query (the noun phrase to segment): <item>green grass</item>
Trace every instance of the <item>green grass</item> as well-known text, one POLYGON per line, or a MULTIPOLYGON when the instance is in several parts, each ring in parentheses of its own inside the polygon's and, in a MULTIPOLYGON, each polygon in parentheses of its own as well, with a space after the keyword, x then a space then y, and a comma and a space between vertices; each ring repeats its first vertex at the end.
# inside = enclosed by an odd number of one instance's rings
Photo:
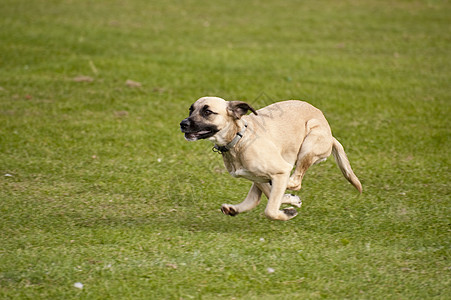
POLYGON ((11 299, 345 299, 450 299, 450 143, 451 6, 448 1, 226 1, 83 1, 2 0, 0 8, 0 298, 11 299), (309 170, 299 194, 304 203, 297 218, 286 222, 274 222, 263 217, 264 203, 251 212, 232 218, 219 213, 221 203, 240 203, 251 183, 230 177, 208 142, 187 143, 177 125, 186 116, 190 103, 207 94, 231 100, 245 100, 256 108, 284 99, 303 99, 324 110, 336 137, 341 141, 365 190, 361 196, 344 180, 332 159, 309 170), (129 88, 124 83, 129 79, 143 83, 141 88, 129 88), (74 77, 90 76, 93 82, 75 82, 74 77), (74 288, 74 282, 83 282, 83 289, 74 288))

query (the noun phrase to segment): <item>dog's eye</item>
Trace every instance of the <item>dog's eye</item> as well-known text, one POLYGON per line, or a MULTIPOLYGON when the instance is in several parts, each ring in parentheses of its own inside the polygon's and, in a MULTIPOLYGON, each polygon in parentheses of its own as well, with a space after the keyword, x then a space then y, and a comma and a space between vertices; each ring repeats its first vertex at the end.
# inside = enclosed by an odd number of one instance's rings
POLYGON ((208 105, 205 105, 201 110, 201 115, 206 118, 207 117, 208 117, 214 114, 218 114, 210 110, 208 105))
POLYGON ((210 115, 215 113, 208 109, 204 111, 205 116, 209 116, 210 115))

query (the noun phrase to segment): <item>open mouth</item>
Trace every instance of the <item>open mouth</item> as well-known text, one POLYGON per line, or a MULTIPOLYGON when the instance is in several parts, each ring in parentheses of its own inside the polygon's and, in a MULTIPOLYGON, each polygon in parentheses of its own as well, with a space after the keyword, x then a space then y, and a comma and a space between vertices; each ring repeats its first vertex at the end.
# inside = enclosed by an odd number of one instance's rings
POLYGON ((201 130, 203 131, 193 132, 185 132, 185 139, 189 141, 194 141, 200 139, 204 139, 208 138, 212 136, 216 133, 216 131, 210 130, 201 130))

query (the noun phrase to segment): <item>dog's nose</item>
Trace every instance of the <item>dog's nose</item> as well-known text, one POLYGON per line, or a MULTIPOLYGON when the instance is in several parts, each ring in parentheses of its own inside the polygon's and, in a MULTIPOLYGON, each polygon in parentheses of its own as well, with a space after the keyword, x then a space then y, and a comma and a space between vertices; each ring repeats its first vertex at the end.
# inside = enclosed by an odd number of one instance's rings
POLYGON ((190 125, 190 122, 188 118, 183 120, 182 120, 180 124, 180 127, 182 131, 183 131, 187 130, 190 125))

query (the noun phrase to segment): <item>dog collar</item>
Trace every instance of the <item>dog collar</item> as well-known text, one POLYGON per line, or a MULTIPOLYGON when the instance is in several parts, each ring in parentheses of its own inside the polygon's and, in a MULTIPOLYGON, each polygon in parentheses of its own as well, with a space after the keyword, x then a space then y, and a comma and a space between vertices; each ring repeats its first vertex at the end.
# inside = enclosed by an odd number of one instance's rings
POLYGON ((229 151, 238 143, 243 136, 248 126, 246 121, 244 120, 242 120, 244 124, 244 126, 242 130, 236 134, 235 138, 229 143, 227 145, 223 146, 219 146, 215 144, 212 150, 221 154, 225 153, 229 151))

